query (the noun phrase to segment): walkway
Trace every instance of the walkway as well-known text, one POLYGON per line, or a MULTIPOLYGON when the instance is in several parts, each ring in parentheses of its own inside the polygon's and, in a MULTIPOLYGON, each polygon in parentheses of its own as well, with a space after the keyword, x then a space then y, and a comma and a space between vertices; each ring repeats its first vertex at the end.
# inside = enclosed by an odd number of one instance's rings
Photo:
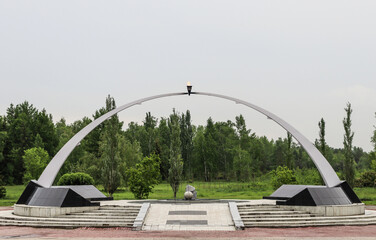
POLYGON ((206 231, 210 230, 219 231, 234 231, 235 229, 229 209, 228 203, 197 203, 193 204, 187 203, 179 203, 163 204, 153 203, 150 208, 144 223, 142 230, 162 231, 169 230, 175 230, 206 231))

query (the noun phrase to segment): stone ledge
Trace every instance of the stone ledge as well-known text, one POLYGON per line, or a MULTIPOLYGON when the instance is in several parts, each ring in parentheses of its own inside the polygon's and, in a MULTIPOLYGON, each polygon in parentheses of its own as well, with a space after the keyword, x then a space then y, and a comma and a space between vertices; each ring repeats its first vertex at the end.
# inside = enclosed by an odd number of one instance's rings
POLYGON ((143 204, 140 209, 138 214, 134 221, 133 228, 133 230, 137 230, 137 231, 141 230, 146 216, 148 212, 150 207, 150 203, 143 203, 143 204))
POLYGON ((278 206, 282 209, 291 209, 299 211, 305 211, 309 212, 313 214, 317 214, 323 216, 347 216, 360 215, 364 215, 365 213, 365 207, 364 203, 357 203, 359 204, 343 205, 336 205, 314 206, 296 206, 280 205, 278 206))
POLYGON ((49 218, 67 214, 71 213, 75 213, 99 209, 99 206, 95 206, 75 207, 55 207, 35 206, 31 206, 20 204, 15 204, 14 206, 14 210, 13 214, 16 215, 20 216, 37 217, 44 217, 49 218))
POLYGON ((230 213, 232 217, 232 219, 234 223, 236 230, 244 230, 245 227, 240 215, 238 211, 237 204, 236 202, 230 202, 228 203, 229 207, 230 213))

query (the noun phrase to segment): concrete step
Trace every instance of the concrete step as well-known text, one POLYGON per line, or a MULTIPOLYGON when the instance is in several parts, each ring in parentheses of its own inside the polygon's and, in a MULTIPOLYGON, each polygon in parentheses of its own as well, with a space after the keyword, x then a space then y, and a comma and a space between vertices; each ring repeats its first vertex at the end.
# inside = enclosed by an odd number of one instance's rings
POLYGON ((95 210, 79 213, 73 213, 51 218, 25 217, 13 215, 4 216, 0 218, 0 226, 17 226, 40 227, 65 228, 74 228, 87 227, 106 228, 117 227, 132 228, 135 220, 141 208, 140 206, 103 206, 98 209, 100 210, 95 210))
POLYGON ((245 227, 251 228, 252 227, 266 227, 270 228, 287 227, 298 227, 319 226, 329 226, 350 225, 375 225, 376 223, 376 219, 364 219, 362 220, 356 220, 358 221, 351 220, 329 221, 307 221, 299 222, 293 221, 271 222, 243 222, 245 227))
POLYGON ((306 214, 310 214, 309 212, 305 211, 288 211, 283 210, 279 211, 246 211, 240 212, 238 213, 242 216, 247 215, 285 215, 306 214))
POLYGON ((241 218, 244 219, 253 219, 266 218, 264 217, 271 218, 303 218, 314 217, 318 217, 318 215, 312 214, 288 214, 284 215, 266 215, 268 216, 262 215, 242 215, 241 218))
POLYGON ((132 216, 136 217, 138 213, 139 212, 131 213, 112 213, 96 212, 82 212, 84 213, 79 213, 67 214, 67 216, 75 215, 76 216, 89 216, 93 217, 98 216, 132 216))
POLYGON ((293 209, 289 209, 273 208, 258 208, 260 209, 256 208, 241 208, 239 209, 238 207, 238 211, 241 212, 256 212, 271 211, 271 212, 278 211, 292 211, 290 212, 294 211, 293 209))
POLYGON ((287 221, 286 218, 246 218, 242 219, 244 223, 259 222, 288 222, 286 221, 292 222, 292 221, 296 222, 313 221, 317 222, 324 221, 355 221, 362 220, 360 221, 376 220, 376 216, 364 216, 360 217, 346 217, 348 218, 340 217, 315 217, 295 218, 289 218, 287 221))
MULTIPOLYGON (((90 218, 101 219, 130 219, 134 220, 135 219, 135 215, 129 216, 130 215, 121 216, 123 215, 118 216, 110 215, 98 215, 94 217, 90 217, 90 218)), ((60 215, 59 218, 63 218, 78 219, 85 219, 88 217, 85 215, 60 215)))
POLYGON ((77 218, 45 218, 25 217, 20 217, 14 216, 16 217, 5 217, 0 219, 0 221, 16 221, 35 222, 68 222, 73 223, 85 221, 86 222, 100 222, 104 223, 109 222, 122 222, 133 223, 135 219, 110 219, 86 218, 77 219, 77 218))
POLYGON ((279 206, 275 205, 260 205, 244 204, 238 204, 237 207, 240 208, 279 208, 279 206))
POLYGON ((320 215, 310 213, 306 211, 297 211, 288 209, 278 206, 258 206, 247 204, 249 205, 238 205, 238 210, 244 225, 246 228, 257 227, 265 227, 269 228, 282 227, 292 227, 325 226, 354 225, 367 225, 376 224, 376 214, 370 213, 364 215, 344 216, 327 217, 320 215))
POLYGON ((138 206, 129 206, 131 205, 125 206, 117 206, 107 205, 105 206, 100 206, 99 210, 100 209, 105 210, 122 209, 139 209, 142 207, 138 206))
POLYGON ((126 213, 124 214, 131 213, 138 213, 139 211, 139 209, 134 209, 126 210, 120 209, 106 210, 98 209, 100 210, 96 210, 86 211, 86 213, 99 213, 97 212, 104 213, 126 213))
POLYGON ((3 226, 16 226, 35 227, 39 227, 60 228, 69 228, 90 227, 121 227, 126 227, 128 228, 133 226, 133 222, 132 224, 121 222, 114 222, 110 223, 102 222, 104 223, 98 222, 79 222, 75 223, 59 222, 38 222, 32 221, 34 222, 22 221, 0 221, 0 225, 3 226))

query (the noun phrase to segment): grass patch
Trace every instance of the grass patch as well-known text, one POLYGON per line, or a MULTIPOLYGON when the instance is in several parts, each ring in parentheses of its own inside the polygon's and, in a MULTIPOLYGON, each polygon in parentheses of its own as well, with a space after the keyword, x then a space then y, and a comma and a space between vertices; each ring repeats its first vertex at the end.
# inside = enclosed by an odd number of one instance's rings
POLYGON ((369 187, 365 187, 363 188, 354 188, 354 191, 357 195, 361 201, 367 205, 376 205, 376 188, 369 187))
MULTIPOLYGON (((198 198, 205 199, 262 199, 263 196, 269 196, 274 190, 271 186, 270 181, 257 181, 248 183, 234 182, 195 182, 191 183, 185 182, 182 183, 177 194, 178 198, 182 199, 184 194, 185 186, 189 184, 195 187, 198 193, 198 198)), ((7 196, 0 200, 0 206, 11 206, 16 203, 26 186, 22 185, 16 185, 14 186, 6 186, 7 196)), ((169 183, 161 183, 155 187, 149 197, 149 199, 173 199, 173 193, 169 183)), ((354 188, 354 190, 363 203, 370 205, 376 205, 376 188, 354 188)), ((135 199, 132 193, 126 188, 119 188, 114 194, 114 200, 129 199, 135 199)), ((103 192, 103 188, 101 185, 96 187, 103 192)))
POLYGON ((5 186, 6 190, 6 197, 1 199, 0 200, 0 206, 11 206, 16 203, 18 199, 24 190, 26 186, 22 185, 15 185, 13 186, 5 186))

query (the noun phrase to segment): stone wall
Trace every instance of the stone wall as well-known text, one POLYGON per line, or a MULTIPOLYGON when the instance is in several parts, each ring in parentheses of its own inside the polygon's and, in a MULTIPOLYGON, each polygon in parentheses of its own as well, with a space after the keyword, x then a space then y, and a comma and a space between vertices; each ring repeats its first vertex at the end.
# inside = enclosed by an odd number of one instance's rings
POLYGON ((19 204, 15 204, 14 207, 14 212, 12 212, 16 215, 22 216, 39 217, 53 217, 66 214, 73 213, 95 210, 99 209, 99 206, 95 206, 75 207, 53 207, 35 206, 31 206, 19 204))

